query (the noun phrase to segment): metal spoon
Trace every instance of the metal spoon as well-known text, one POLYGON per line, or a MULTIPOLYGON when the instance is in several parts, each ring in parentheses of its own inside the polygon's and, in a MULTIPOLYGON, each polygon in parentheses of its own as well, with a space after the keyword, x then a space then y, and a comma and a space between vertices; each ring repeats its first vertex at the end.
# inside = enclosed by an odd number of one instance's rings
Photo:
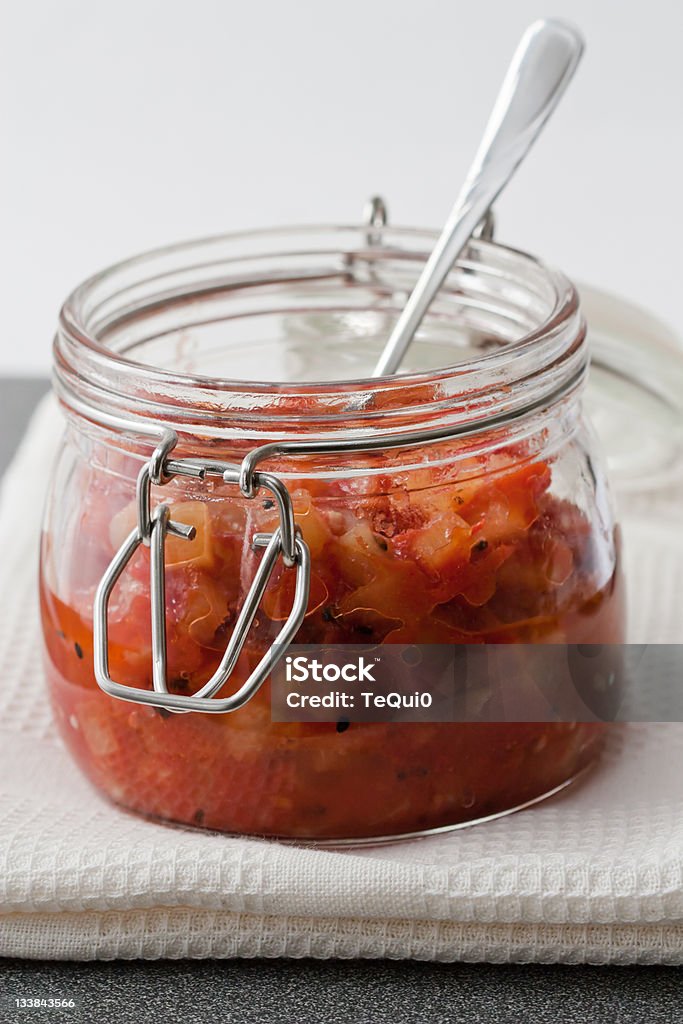
POLYGON ((584 48, 582 37, 573 27, 553 19, 535 21, 525 32, 516 51, 503 83, 470 171, 441 235, 422 272, 419 279, 388 340, 372 375, 378 377, 395 373, 424 316, 454 263, 471 238, 472 233, 525 156, 561 97, 577 66, 584 48))

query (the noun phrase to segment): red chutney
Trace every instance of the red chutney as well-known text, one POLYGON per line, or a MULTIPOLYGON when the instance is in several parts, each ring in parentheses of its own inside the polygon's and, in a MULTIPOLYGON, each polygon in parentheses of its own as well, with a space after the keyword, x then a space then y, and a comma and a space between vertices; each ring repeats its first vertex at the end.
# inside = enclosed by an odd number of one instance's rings
MULTIPOLYGON (((41 599, 49 688, 62 735, 88 777, 117 804, 154 818, 230 832, 324 840, 402 835, 475 820, 534 800, 572 778, 597 756, 606 731, 602 723, 424 724, 359 723, 273 724, 268 683, 244 708, 227 715, 178 714, 112 699, 99 690, 93 676, 92 599, 97 578, 136 521, 130 481, 115 482, 105 473, 88 471, 70 581, 57 598, 43 577, 41 599)), ((369 475, 363 479, 290 482, 296 519, 311 550, 312 580, 307 616, 295 641, 299 643, 606 643, 623 641, 623 605, 617 546, 575 504, 551 493, 552 468, 548 461, 521 461, 514 451, 485 456, 476 475, 430 468, 404 475, 369 475)), ((248 546, 251 535, 277 525, 272 502, 260 496, 252 501, 188 489, 177 481, 163 489, 174 519, 196 526, 193 542, 167 538, 168 689, 177 693, 193 693, 215 671, 259 556, 248 546)), ((110 670, 116 681, 151 690, 148 551, 141 548, 114 591, 110 611, 110 670)), ((279 567, 269 587, 228 691, 236 690, 264 653, 291 606, 294 571, 279 567)))

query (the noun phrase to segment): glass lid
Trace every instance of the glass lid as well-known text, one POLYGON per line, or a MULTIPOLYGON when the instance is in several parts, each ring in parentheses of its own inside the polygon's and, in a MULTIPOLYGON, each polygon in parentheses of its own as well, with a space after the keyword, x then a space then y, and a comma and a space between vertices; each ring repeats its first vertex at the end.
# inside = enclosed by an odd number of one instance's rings
POLYGON ((587 409, 603 445, 613 486, 622 491, 637 491, 683 482, 683 342, 668 326, 640 308, 614 295, 580 284, 578 288, 587 322, 591 354, 591 365, 587 393, 587 409))

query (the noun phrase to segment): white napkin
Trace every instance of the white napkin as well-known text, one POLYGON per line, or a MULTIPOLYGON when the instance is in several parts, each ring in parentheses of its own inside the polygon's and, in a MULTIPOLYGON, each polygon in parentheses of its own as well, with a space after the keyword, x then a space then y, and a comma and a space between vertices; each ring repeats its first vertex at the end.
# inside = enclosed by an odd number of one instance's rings
MULTIPOLYGON (((225 957, 242 956, 386 957, 446 960, 683 963, 683 724, 631 725, 611 744, 600 766, 580 783, 536 808, 449 835, 368 849, 334 852, 181 830, 150 823, 115 809, 87 784, 61 746, 53 726, 42 677, 36 593, 37 546, 44 482, 59 431, 55 407, 47 401, 39 410, 3 484, 0 519, 0 955, 41 958, 225 957)), ((657 497, 655 522, 644 517, 650 503, 630 499, 625 530, 634 642, 681 641, 683 558, 679 504, 657 497)))

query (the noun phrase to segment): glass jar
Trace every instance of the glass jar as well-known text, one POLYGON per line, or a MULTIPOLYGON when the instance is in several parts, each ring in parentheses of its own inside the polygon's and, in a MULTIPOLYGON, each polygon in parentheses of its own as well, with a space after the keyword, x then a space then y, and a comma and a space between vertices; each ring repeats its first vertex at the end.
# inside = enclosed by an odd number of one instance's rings
POLYGON ((624 613, 618 537, 595 440, 581 413, 588 349, 576 292, 568 280, 525 254, 479 239, 457 263, 423 323, 400 376, 372 379, 369 372, 432 246, 432 235, 414 230, 321 227, 245 233, 178 245, 129 260, 86 281, 64 304, 55 343, 55 387, 66 417, 65 439, 52 479, 42 539, 41 602, 47 680, 55 714, 67 746, 91 781, 118 805, 154 819, 228 832, 324 841, 401 836, 457 826, 530 804, 574 779, 598 755, 607 727, 600 722, 276 722, 270 715, 268 657, 275 639, 306 644, 592 644, 624 641, 624 613), (255 605, 254 579, 271 573, 255 605), (287 533, 290 505, 298 534, 287 533))

